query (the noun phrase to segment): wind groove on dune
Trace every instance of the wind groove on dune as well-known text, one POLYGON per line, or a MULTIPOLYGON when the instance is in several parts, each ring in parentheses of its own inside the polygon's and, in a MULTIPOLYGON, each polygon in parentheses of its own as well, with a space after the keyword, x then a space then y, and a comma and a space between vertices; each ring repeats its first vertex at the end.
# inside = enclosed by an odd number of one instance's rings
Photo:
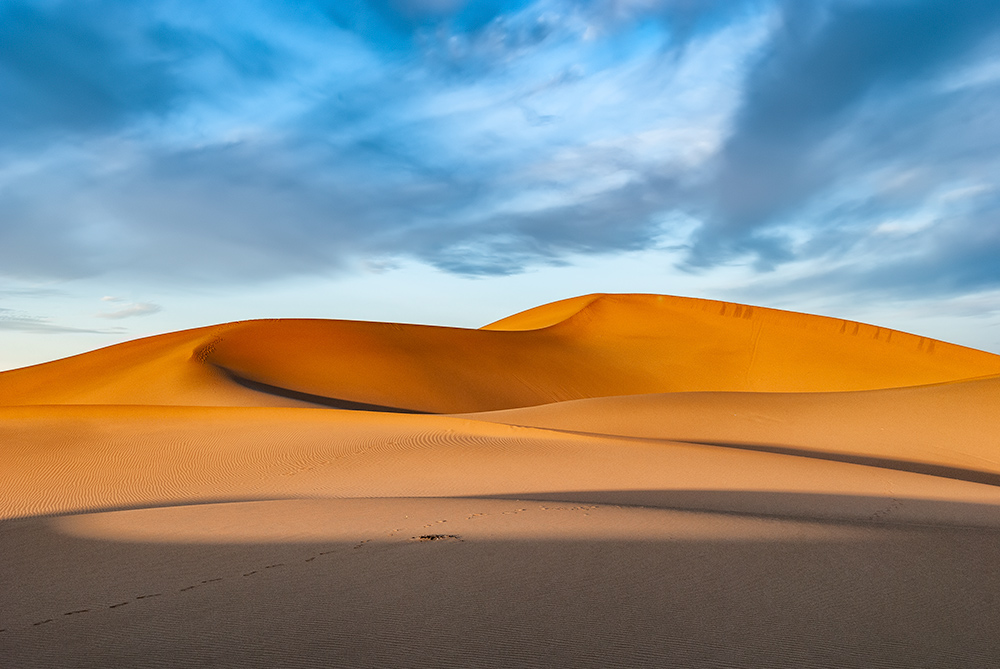
POLYGON ((225 368, 215 366, 236 384, 243 387, 263 394, 279 396, 298 401, 344 410, 367 411, 393 413, 426 414, 430 412, 358 402, 328 397, 323 395, 316 395, 264 383, 245 378, 225 368))
POLYGON ((801 447, 745 441, 731 442, 683 439, 660 439, 652 437, 627 436, 574 430, 559 430, 555 428, 546 428, 567 434, 589 437, 612 438, 670 445, 681 444, 767 453, 865 466, 892 470, 1000 487, 1000 471, 994 471, 953 466, 931 462, 926 462, 844 452, 819 450, 809 447, 801 447))
POLYGON ((908 472, 912 473, 994 486, 1000 486, 1000 473, 913 460, 904 460, 831 451, 826 451, 748 442, 688 441, 683 443, 707 446, 738 449, 816 459, 908 472))

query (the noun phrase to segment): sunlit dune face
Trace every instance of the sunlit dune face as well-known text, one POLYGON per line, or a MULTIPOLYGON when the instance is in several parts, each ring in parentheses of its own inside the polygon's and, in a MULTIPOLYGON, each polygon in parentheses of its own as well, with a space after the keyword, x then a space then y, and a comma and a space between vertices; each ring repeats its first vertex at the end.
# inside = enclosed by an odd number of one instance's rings
POLYGON ((576 298, 521 313, 480 330, 345 321, 289 320, 236 323, 141 340, 65 360, 0 375, 0 402, 11 404, 177 404, 219 406, 325 406, 372 410, 448 413, 498 410, 594 397, 693 391, 782 392, 846 391, 921 385, 1000 373, 1000 357, 875 326, 827 318, 705 300, 646 295, 601 295, 576 298))

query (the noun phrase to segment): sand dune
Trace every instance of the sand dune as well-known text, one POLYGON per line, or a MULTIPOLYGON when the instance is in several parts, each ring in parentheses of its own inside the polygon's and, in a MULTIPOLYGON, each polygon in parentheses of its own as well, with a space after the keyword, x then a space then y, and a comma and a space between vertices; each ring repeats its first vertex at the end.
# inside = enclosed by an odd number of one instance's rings
POLYGON ((533 310, 479 330, 347 321, 291 320, 241 322, 149 338, 50 363, 0 374, 0 405, 51 404, 135 404, 231 406, 288 406, 307 402, 351 408, 390 409, 440 413, 487 411, 593 397, 688 391, 840 391, 919 385, 1000 373, 1000 356, 873 326, 839 320, 705 300, 641 295, 602 295, 533 310), (521 324, 543 324, 557 321, 539 330, 521 330, 521 324))
POLYGON ((6 454, 0 486, 6 493, 0 515, 8 517, 197 502, 281 499, 293 497, 508 497, 609 503, 871 521, 955 522, 967 525, 1000 525, 992 505, 1000 502, 1000 487, 956 478, 777 453, 665 441, 646 442, 502 425, 456 417, 392 415, 307 409, 246 409, 179 407, 29 407, 0 410, 6 454), (934 507, 919 500, 949 502, 934 507))
POLYGON ((535 407, 468 415, 480 419, 506 424, 561 430, 570 433, 600 434, 707 444, 794 454, 926 473, 1000 485, 1000 376, 926 386, 839 393, 681 393, 588 399, 535 407))
POLYGON ((291 320, 249 321, 162 335, 0 375, 0 665, 15 667, 92 666, 536 666, 819 667, 989 666, 1000 661, 1000 628, 993 611, 1000 587, 993 564, 1000 556, 1000 356, 864 324, 720 302, 647 295, 589 295, 538 307, 477 330, 346 321, 291 320))

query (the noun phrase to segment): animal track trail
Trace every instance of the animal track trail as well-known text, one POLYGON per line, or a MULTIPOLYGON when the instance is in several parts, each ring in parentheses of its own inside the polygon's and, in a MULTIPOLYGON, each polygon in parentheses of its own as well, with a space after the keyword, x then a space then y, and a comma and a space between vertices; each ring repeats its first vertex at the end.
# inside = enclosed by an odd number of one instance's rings
POLYGON ((466 517, 467 520, 472 520, 476 518, 493 516, 498 515, 516 515, 522 512, 528 511, 528 508, 520 508, 515 510, 503 511, 498 514, 497 513, 481 512, 471 514, 466 517))
POLYGON ((423 535, 412 537, 410 541, 417 542, 451 541, 465 542, 459 535, 451 534, 430 534, 428 535, 423 535))
POLYGON ((877 522, 892 515, 895 511, 903 506, 902 502, 897 498, 892 498, 889 504, 885 507, 876 511, 869 516, 869 520, 877 522))
MULTIPOLYGON (((397 544, 449 541, 464 542, 463 538, 457 534, 426 534, 410 537, 404 541, 391 542, 397 544)), ((164 592, 154 592, 135 596, 133 600, 127 600, 96 608, 106 610, 112 610, 127 606, 131 603, 164 596, 164 592)), ((209 584, 225 581, 225 577, 216 577, 202 580, 198 583, 178 588, 174 594, 184 593, 209 584)), ((259 575, 263 576, 263 570, 270 570, 286 567, 288 563, 278 562, 241 573, 243 578, 259 575)), ((304 559, 304 562, 314 562, 320 557, 342 552, 343 549, 337 549, 321 551, 316 554, 304 559)), ((61 616, 72 616, 96 611, 92 608, 64 612, 61 616)), ((30 626, 35 627, 46 625, 55 622, 56 618, 48 618, 43 620, 32 622, 30 626)), ((364 539, 353 545, 351 549, 359 549, 376 540, 369 538, 364 539)), ((441 519, 423 526, 427 528, 448 522, 448 519, 441 519)), ((387 535, 392 536, 404 531, 405 528, 392 528, 387 535)), ((492 514, 484 513, 477 513, 469 516, 471 518, 486 516, 492 514)), ((6 632, 9 628, 0 628, 0 633, 6 632)))
MULTIPOLYGON (((578 505, 569 507, 563 506, 555 507, 543 506, 539 506, 540 510, 547 511, 587 511, 597 509, 598 505, 578 505)), ((616 506, 615 508, 622 508, 616 506)))

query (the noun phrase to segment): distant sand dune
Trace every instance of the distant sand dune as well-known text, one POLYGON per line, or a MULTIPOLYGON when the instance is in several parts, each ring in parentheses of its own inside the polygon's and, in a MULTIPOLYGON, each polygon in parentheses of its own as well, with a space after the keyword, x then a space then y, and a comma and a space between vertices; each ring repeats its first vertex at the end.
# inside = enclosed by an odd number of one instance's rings
POLYGON ((646 295, 589 295, 538 307, 475 330, 348 321, 272 320, 233 323, 151 337, 0 375, 0 665, 5 667, 122 666, 314 667, 337 666, 965 667, 1000 664, 1000 576, 1000 356, 869 325, 724 302, 646 295))
POLYGON ((835 319, 704 300, 643 295, 603 295, 569 301, 570 310, 558 304, 505 319, 511 323, 552 324, 537 330, 499 330, 504 321, 481 330, 346 321, 290 320, 242 322, 152 337, 46 364, 0 374, 0 404, 126 404, 244 406, 352 405, 437 413, 485 411, 604 396, 693 391, 750 391, 783 392, 862 390, 943 382, 1000 373, 1000 356, 877 327, 835 319))

